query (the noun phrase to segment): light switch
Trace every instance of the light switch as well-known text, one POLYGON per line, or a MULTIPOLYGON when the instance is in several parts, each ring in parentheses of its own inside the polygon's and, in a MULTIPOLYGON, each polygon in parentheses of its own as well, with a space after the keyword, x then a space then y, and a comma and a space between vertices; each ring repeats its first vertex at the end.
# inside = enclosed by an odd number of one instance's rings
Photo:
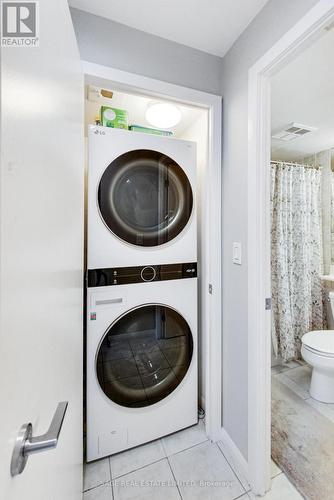
POLYGON ((242 254, 241 243, 239 242, 234 242, 233 245, 233 253, 232 260, 234 264, 241 265, 242 261, 242 254))

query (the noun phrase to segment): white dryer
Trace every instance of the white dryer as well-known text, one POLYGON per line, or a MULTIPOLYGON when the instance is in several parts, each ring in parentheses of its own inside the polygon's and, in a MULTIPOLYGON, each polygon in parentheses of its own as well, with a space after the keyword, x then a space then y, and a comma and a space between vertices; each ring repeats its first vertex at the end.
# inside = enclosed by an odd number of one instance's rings
POLYGON ((198 402, 197 385, 197 275, 196 264, 185 264, 123 269, 118 275, 118 283, 128 283, 113 285, 113 270, 93 271, 88 273, 87 322, 87 461, 98 459, 164 436, 196 423, 198 402), (145 284, 144 279, 153 279, 145 284))
POLYGON ((88 246, 87 251, 88 269, 185 262, 195 262, 197 258, 196 197, 196 143, 178 139, 98 126, 90 126, 88 134, 89 157, 88 164, 88 246))

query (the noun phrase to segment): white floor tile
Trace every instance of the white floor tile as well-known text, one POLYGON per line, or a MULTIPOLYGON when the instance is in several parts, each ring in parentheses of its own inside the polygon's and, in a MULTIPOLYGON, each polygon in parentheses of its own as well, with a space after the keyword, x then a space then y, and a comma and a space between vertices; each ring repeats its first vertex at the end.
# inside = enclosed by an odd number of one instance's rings
POLYGON ((169 460, 175 477, 178 482, 183 500, 212 500, 216 499, 225 500, 232 500, 242 495, 245 491, 230 467, 228 463, 216 445, 208 441, 171 456, 169 460))
POLYGON ((315 409, 320 413, 327 418, 333 423, 334 423, 334 404, 329 404, 320 402, 315 400, 311 398, 310 398, 306 400, 306 403, 313 407, 315 409))
MULTIPOLYGON (((282 383, 284 384, 290 389, 298 396, 304 400, 309 398, 310 397, 308 389, 306 390, 288 376, 289 371, 274 375, 274 377, 282 383)), ((298 367, 297 369, 291 370, 291 372, 298 370, 300 369, 298 367)))
POLYGON ((271 461, 271 478, 273 478, 282 472, 278 465, 272 460, 271 461))
POLYGON ((207 436, 205 432, 205 426, 203 420, 200 420, 198 424, 170 435, 162 439, 162 442, 167 455, 168 456, 177 453, 207 440, 207 436))
POLYGON ((285 367, 280 364, 279 364, 271 367, 271 371, 272 375, 276 375, 276 374, 284 372, 288 370, 290 368, 286 367, 285 367))
POLYGON ((107 483, 100 486, 85 492, 83 495, 83 500, 112 500, 112 489, 110 483, 107 483))
POLYGON ((299 362, 300 361, 289 361, 285 363, 282 363, 283 366, 289 368, 287 369, 291 369, 301 366, 299 362))
POLYGON ((311 381, 312 369, 308 366, 301 366, 299 367, 285 372, 285 375, 298 385, 300 388, 307 392, 309 392, 310 382, 311 381))
POLYGON ((180 500, 180 496, 167 460, 165 459, 114 480, 113 481, 114 500, 180 500))
POLYGON ((229 464, 241 483, 243 487, 246 491, 250 491, 250 486, 248 481, 244 474, 240 469, 239 465, 236 462, 233 456, 228 451, 224 446, 225 445, 221 442, 216 442, 219 447, 221 451, 227 460, 229 464))
POLYGON ((114 455, 109 458, 110 462, 112 479, 133 471, 162 459, 165 458, 165 453, 161 441, 158 440, 153 442, 143 445, 137 447, 114 455))
POLYGON ((272 480, 271 490, 263 497, 257 497, 251 492, 248 493, 250 499, 254 500, 258 500, 260 498, 264 500, 303 500, 303 498, 300 494, 295 488, 288 480, 284 473, 278 475, 274 478, 272 480))
POLYGON ((283 363, 283 362, 272 366, 271 370, 272 372, 272 374, 276 374, 286 372, 292 369, 294 369, 301 366, 301 362, 299 361, 288 361, 290 362, 283 363))
POLYGON ((98 460, 84 465, 84 491, 94 488, 111 480, 110 474, 110 470, 108 458, 103 458, 105 459, 98 460))

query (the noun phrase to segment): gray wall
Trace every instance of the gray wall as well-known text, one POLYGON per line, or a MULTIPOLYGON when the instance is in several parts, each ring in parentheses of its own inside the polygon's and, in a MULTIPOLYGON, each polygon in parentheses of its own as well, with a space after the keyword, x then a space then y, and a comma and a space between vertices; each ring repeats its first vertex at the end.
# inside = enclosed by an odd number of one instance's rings
POLYGON ((317 0, 270 0, 233 46, 223 59, 222 70, 223 116, 223 253, 223 416, 223 425, 242 453, 247 458, 248 439, 247 432, 248 395, 247 390, 247 273, 247 154, 248 140, 247 136, 248 78, 248 70, 257 60, 317 2, 317 0), (232 264, 232 245, 233 241, 241 241, 243 248, 243 265, 239 266, 232 264))
POLYGON ((75 9, 71 9, 72 18, 78 42, 81 58, 85 60, 169 82, 219 95, 221 91, 221 58, 209 54, 126 26, 101 17, 97 16, 75 9))

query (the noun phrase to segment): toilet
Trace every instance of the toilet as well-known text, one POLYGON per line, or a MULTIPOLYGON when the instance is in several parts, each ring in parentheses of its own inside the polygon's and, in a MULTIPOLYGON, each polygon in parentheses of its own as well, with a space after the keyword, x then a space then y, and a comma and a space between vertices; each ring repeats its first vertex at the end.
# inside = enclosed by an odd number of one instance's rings
MULTIPOLYGON (((314 399, 324 403, 334 403, 334 330, 319 330, 309 332, 303 335, 301 353, 305 361, 313 368, 310 389, 310 396, 314 399)), ((334 301, 334 293, 330 292, 330 299, 333 311, 334 301)))

